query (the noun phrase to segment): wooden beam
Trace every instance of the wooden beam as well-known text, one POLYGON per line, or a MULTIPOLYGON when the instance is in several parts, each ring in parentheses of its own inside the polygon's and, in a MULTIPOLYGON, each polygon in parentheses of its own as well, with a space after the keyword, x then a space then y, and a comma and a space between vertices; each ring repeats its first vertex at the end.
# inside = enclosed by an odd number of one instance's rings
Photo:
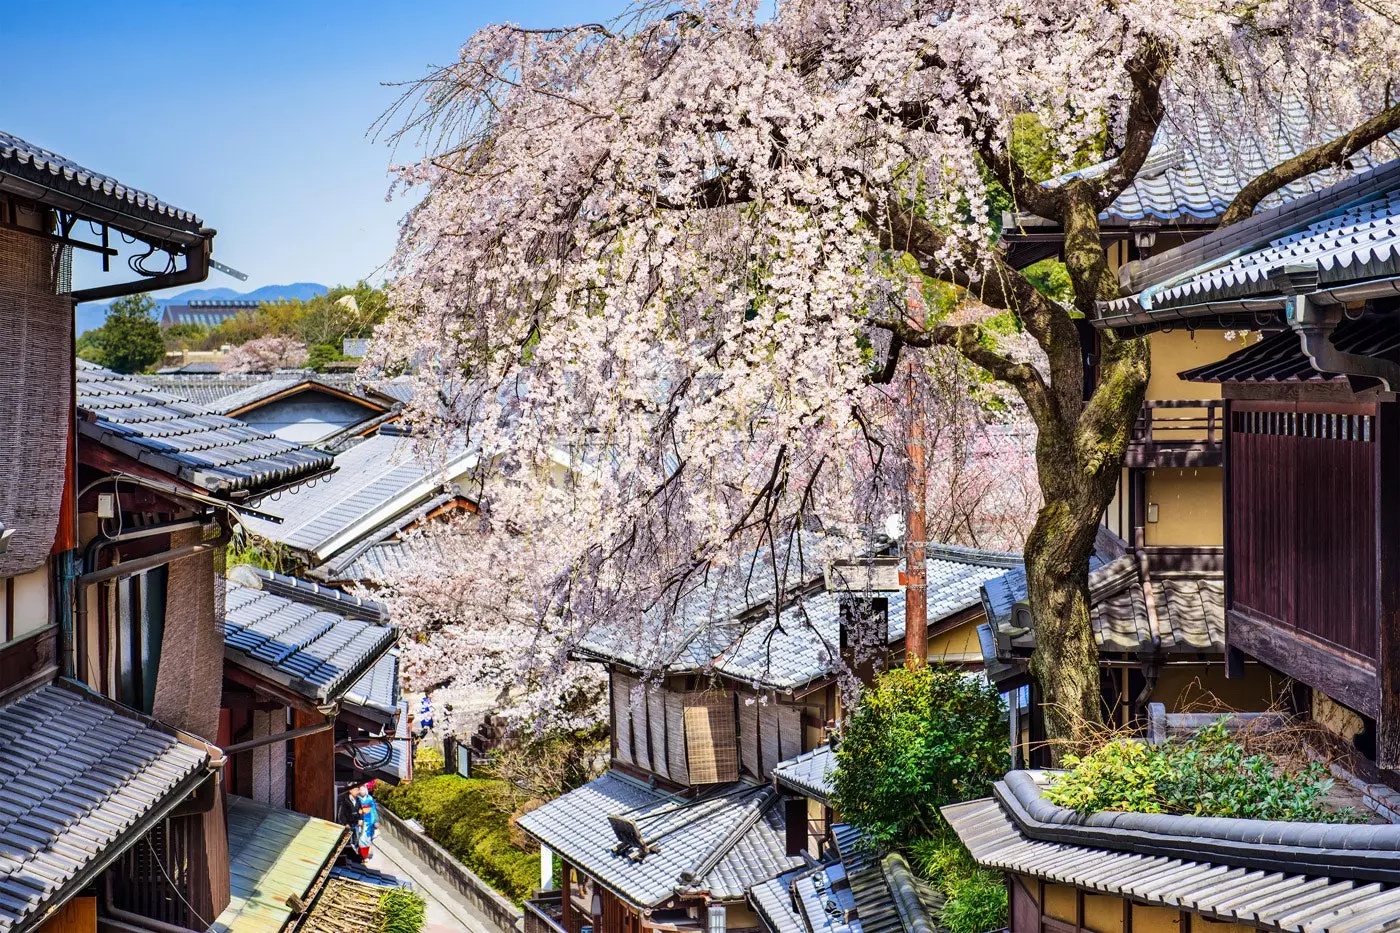
POLYGON ((1377 606, 1379 641, 1377 656, 1377 730, 1376 763, 1383 768, 1400 768, 1400 486, 1395 481, 1400 472, 1400 402, 1385 402, 1377 405, 1376 440, 1374 444, 1377 505, 1375 519, 1377 579, 1377 606))
POLYGON ((1378 712, 1378 680, 1375 668, 1370 662, 1299 636, 1287 628, 1258 618, 1241 610, 1229 609, 1227 613, 1227 636, 1229 647, 1237 648, 1257 660, 1326 694, 1333 699, 1374 719, 1378 712))
MULTIPOLYGON (((293 808, 300 813, 334 822, 336 818, 334 773, 335 733, 332 728, 293 740, 293 808)), ((293 729, 311 727, 325 721, 322 714, 293 710, 293 729)))

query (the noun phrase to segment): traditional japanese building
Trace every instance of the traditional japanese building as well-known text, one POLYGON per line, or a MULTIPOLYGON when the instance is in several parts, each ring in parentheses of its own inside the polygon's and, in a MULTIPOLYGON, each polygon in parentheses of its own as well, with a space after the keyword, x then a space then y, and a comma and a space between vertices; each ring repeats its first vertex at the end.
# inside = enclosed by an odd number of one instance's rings
MULTIPOLYGON (((611 769, 605 776, 521 816, 518 826, 564 863, 563 893, 533 905, 538 922, 577 933, 586 925, 607 930, 762 929, 747 890, 820 857, 835 841, 830 799, 821 792, 830 763, 829 730, 841 713, 836 673, 844 667, 864 675, 904 661, 904 593, 897 589, 877 594, 827 589, 840 581, 815 559, 819 546, 801 548, 809 565, 787 569, 792 584, 778 591, 768 573, 749 581, 697 587, 682 603, 675 632, 658 633, 643 619, 637 632, 620 628, 590 633, 575 650, 578 658, 603 663, 610 678, 611 769), (875 657, 857 657, 852 641, 868 627, 876 641, 875 657)), ((983 619, 979 586, 1019 563, 1019 555, 943 546, 928 549, 929 660, 980 668, 975 629, 983 619)))
POLYGON ((1018 771, 996 784, 994 796, 942 808, 943 815, 980 865, 1005 872, 1010 910, 1006 933, 1194 933, 1253 930, 1358 933, 1395 929, 1400 909, 1400 825, 1296 823, 1125 812, 1074 813, 1041 797, 1048 777, 1044 772, 1018 771))
POLYGON ((198 408, 139 380, 73 359, 73 303, 199 282, 207 275, 214 234, 193 215, 15 138, 0 133, 0 320, 14 340, 0 357, 0 531, 0 778, 7 802, 0 811, 0 932, 84 933, 101 929, 268 931, 289 927, 315 900, 346 835, 340 825, 230 797, 225 779, 230 757, 216 744, 223 690, 222 563, 231 528, 264 497, 325 474, 333 458, 198 408), (72 291, 69 279, 72 256, 94 253, 109 265, 113 231, 169 256, 170 273, 72 291))
POLYGON ((327 447, 369 434, 398 418, 402 405, 396 399, 356 380, 352 375, 324 374, 303 370, 290 370, 267 373, 218 373, 162 373, 147 377, 150 383, 196 403, 209 412, 230 416, 272 435, 299 443, 327 447))
POLYGON ((1299 683, 1294 704, 1384 769, 1400 767, 1399 645, 1396 543, 1400 527, 1387 478, 1395 472, 1395 389, 1400 388, 1395 277, 1400 273, 1400 163, 1389 163, 1162 255, 1125 267, 1119 276, 1131 297, 1101 306, 1095 326, 1135 333, 1167 327, 1263 331, 1264 339, 1218 362, 1182 372, 1182 379, 1219 387, 1224 397, 1225 638, 1233 674, 1253 659, 1299 683))

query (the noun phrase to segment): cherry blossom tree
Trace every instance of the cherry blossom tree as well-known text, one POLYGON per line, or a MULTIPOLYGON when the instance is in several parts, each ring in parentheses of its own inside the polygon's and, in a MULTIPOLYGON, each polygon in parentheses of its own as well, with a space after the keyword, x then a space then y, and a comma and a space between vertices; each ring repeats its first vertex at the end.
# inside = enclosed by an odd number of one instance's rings
MULTIPOLYGON (((404 221, 393 294, 396 311, 380 330, 376 366, 416 368, 421 387, 408 418, 433 442, 464 434, 493 452, 493 476, 482 481, 490 513, 569 561, 544 590, 563 641, 601 620, 678 612, 686 594, 736 567, 737 553, 785 554, 800 529, 848 547, 899 506, 899 459, 872 393, 899 374, 910 352, 940 366, 947 347, 1015 392, 1035 426, 1040 507, 1024 548, 1038 645, 1031 667, 1043 690, 1052 738, 1099 719, 1097 656, 1088 618, 1087 568, 1096 525, 1112 493, 1149 374, 1146 342, 1104 334, 1096 387, 1086 396, 1076 316, 1119 294, 1097 217, 1135 179, 1163 122, 1212 129, 1214 139, 1246 142, 1277 127, 1284 101, 1302 102, 1312 116, 1317 148, 1260 176, 1226 213, 1236 219, 1288 180, 1332 167, 1400 125, 1389 91, 1398 48, 1394 0, 1129 0, 1112 3, 970 0, 697 0, 637 7, 621 22, 541 30, 505 25, 484 28, 463 46, 459 60, 426 77, 387 120, 431 154, 400 172, 427 194, 404 221), (989 202, 995 192, 1063 229, 1071 300, 1049 298, 997 251, 989 202), (1105 158, 1110 167, 1047 188, 1027 169, 1021 115, 1032 115, 1054 171, 1105 158), (912 314, 910 270, 960 296, 957 313, 912 314), (1014 352, 1002 338, 1008 321, 1036 345, 1035 360, 1014 352), (558 483, 558 451, 567 457, 573 482, 558 483), (1324 127, 1356 128, 1334 144, 1324 127)), ((763 572, 786 587, 775 556, 763 572)), ((1186 150, 1203 134, 1180 133, 1186 150)))
POLYGON ((302 367, 308 361, 308 351, 304 344, 294 338, 283 336, 266 336, 252 339, 231 349, 223 360, 223 371, 233 373, 267 373, 282 369, 292 369, 302 367))

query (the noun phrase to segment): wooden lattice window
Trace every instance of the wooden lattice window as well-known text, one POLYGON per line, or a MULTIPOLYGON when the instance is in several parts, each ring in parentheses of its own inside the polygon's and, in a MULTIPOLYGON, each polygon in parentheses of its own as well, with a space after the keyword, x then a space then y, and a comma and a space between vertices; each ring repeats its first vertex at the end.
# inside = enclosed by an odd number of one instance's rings
POLYGON ((725 691, 707 691, 686 694, 684 702, 684 718, 688 776, 692 784, 704 784, 737 781, 739 776, 739 763, 733 694, 725 691))

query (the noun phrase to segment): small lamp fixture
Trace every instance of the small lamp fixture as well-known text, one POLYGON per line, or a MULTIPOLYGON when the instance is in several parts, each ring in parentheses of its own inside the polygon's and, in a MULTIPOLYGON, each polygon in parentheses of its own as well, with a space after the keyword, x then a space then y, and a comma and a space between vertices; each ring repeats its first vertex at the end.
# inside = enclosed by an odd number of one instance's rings
POLYGON ((1146 258, 1155 244, 1160 227, 1158 222, 1150 220, 1132 222, 1129 226, 1133 239, 1134 244, 1137 248, 1141 258, 1146 258))

